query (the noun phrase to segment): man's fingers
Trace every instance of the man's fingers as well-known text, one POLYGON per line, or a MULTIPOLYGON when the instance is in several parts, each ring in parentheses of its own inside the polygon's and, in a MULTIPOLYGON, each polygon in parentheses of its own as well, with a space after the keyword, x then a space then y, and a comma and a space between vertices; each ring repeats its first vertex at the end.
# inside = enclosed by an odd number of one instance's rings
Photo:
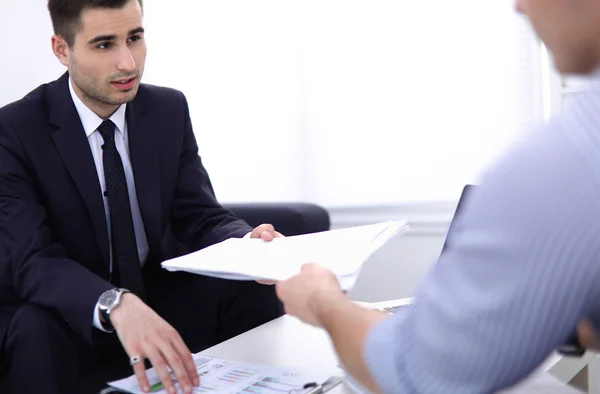
POLYGON ((264 285, 273 285, 277 284, 277 281, 273 280, 256 280, 257 283, 264 285))
POLYGON ((171 337, 171 342, 183 363, 183 367, 184 367, 187 373, 188 378, 190 379, 194 386, 199 386, 200 383, 197 371, 191 354, 189 350, 179 335, 178 334, 172 338, 171 337))
POLYGON ((585 348, 600 350, 600 345, 597 338, 595 330, 589 321, 583 321, 578 324, 577 329, 577 333, 580 344, 585 348))
POLYGON ((135 357, 141 357, 141 361, 136 363, 132 365, 133 370, 138 382, 139 386, 143 392, 149 392, 150 388, 145 372, 144 355, 139 346, 135 344, 131 344, 125 348, 130 358, 135 357))
POLYGON ((306 263, 301 266, 301 272, 308 272, 316 267, 314 263, 306 263))
POLYGON ((268 242, 273 240, 274 238, 274 231, 273 233, 265 230, 260 233, 260 238, 263 240, 268 242))
POLYGON ((273 235, 275 232, 275 230, 273 225, 271 224, 262 224, 257 227, 258 229, 259 227, 260 231, 267 231, 272 233, 273 235))
POLYGON ((133 369, 139 385, 143 392, 149 392, 150 388, 145 371, 145 366, 143 361, 133 365, 133 369))
POLYGON ((251 237, 256 238, 263 238, 263 233, 267 232, 271 234, 271 236, 275 237, 275 231, 274 227, 270 224, 262 224, 258 226, 252 231, 252 233, 251 237))
POLYGON ((275 230, 273 225, 269 224, 261 224, 254 229, 251 234, 251 238, 260 238, 263 240, 268 242, 273 240, 275 238, 282 238, 286 236, 276 231, 275 230))
POLYGON ((156 346, 153 344, 148 343, 145 347, 145 352, 150 360, 156 372, 162 383, 164 388, 168 393, 172 394, 176 394, 176 389, 172 380, 166 364, 165 360, 156 346))
POLYGON ((188 376, 186 368, 181 358, 178 353, 175 349, 170 341, 166 341, 160 345, 160 349, 162 354, 165 359, 167 364, 171 369, 180 386, 181 389, 187 394, 191 393, 193 389, 191 381, 188 376))

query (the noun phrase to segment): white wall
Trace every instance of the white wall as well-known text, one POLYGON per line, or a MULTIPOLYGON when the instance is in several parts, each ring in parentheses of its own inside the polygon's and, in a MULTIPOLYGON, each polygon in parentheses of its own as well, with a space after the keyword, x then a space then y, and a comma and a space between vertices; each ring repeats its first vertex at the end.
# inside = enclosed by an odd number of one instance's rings
POLYGON ((0 56, 0 106, 19 99, 39 85, 56 79, 66 70, 53 55, 50 40, 52 33, 51 21, 46 6, 47 0, 36 0, 14 1, 0 0, 0 37, 4 38, 5 45, 0 56))

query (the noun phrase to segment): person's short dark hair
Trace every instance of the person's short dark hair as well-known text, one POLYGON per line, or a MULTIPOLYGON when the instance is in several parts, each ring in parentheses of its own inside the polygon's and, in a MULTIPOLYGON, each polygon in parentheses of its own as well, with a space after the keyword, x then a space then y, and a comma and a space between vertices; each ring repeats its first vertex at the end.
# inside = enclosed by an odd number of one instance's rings
MULTIPOLYGON (((118 9, 123 7, 131 0, 48 0, 48 8, 52 22, 55 34, 64 38, 68 45, 72 47, 74 43, 76 34, 81 28, 81 15, 84 10, 92 8, 107 8, 118 9)), ((138 0, 138 1, 143 8, 143 0, 138 0)))

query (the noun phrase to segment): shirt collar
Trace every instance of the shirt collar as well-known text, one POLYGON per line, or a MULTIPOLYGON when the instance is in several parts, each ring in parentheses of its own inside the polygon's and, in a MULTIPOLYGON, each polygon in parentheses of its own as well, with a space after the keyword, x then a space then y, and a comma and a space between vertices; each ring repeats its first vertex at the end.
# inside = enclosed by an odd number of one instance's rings
MULTIPOLYGON (((71 79, 69 76, 69 88, 70 94, 82 123, 82 124, 87 137, 94 133, 104 120, 97 115, 82 102, 73 89, 71 79)), ((126 104, 122 104, 109 118, 116 126, 116 129, 123 134, 125 127, 125 122, 126 104)))

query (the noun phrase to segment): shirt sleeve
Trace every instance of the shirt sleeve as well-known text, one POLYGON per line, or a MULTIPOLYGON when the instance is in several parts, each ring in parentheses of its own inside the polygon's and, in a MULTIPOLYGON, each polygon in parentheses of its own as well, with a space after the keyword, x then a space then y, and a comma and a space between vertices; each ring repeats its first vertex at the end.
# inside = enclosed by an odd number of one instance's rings
POLYGON ((369 371, 382 390, 388 393, 489 393, 512 385, 528 375, 574 332, 577 321, 586 316, 598 327, 600 307, 599 287, 600 228, 600 148, 595 155, 584 155, 568 135, 575 130, 563 130, 558 123, 531 134, 503 156, 472 191, 455 221, 444 252, 428 277, 417 290, 414 303, 403 312, 379 323, 370 330, 363 345, 363 357, 369 371))
POLYGON ((99 303, 98 301, 94 309, 93 320, 93 326, 99 330, 100 330, 107 333, 111 333, 113 331, 109 331, 104 328, 103 328, 102 324, 100 320, 99 303))
POLYGON ((399 375, 404 371, 397 371, 395 359, 397 350, 400 344, 398 343, 399 335, 397 334, 398 324, 402 318, 395 317, 386 319, 379 323, 369 332, 363 354, 365 362, 374 380, 378 383, 379 387, 383 392, 388 393, 397 392, 395 393, 415 392, 414 388, 405 387, 408 382, 399 375))

